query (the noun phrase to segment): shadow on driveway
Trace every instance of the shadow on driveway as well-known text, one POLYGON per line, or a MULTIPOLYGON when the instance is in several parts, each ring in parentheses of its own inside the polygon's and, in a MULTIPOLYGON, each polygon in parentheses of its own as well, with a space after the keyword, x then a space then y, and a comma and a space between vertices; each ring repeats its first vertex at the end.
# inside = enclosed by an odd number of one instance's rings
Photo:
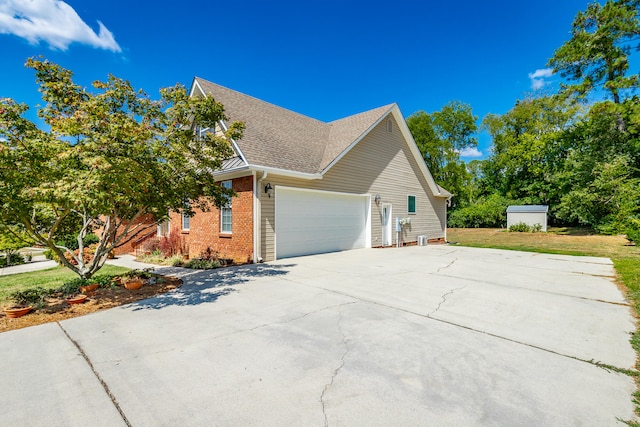
POLYGON ((134 311, 146 309, 160 309, 171 306, 183 306, 214 302, 221 297, 237 291, 237 286, 262 277, 279 277, 289 273, 289 269, 297 264, 279 265, 249 264, 240 266, 208 270, 191 270, 171 267, 156 269, 155 273, 168 276, 180 277, 183 281, 183 285, 174 291, 159 295, 155 297, 137 302, 132 304, 134 311))

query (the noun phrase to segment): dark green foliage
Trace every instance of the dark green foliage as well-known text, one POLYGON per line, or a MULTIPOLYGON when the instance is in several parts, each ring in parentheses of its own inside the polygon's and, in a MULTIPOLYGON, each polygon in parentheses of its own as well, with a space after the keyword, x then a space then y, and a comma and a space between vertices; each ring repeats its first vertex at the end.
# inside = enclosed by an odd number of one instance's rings
POLYGON ((532 228, 528 224, 521 222, 520 223, 514 224, 510 226, 508 230, 511 232, 528 232, 532 231, 532 228))
POLYGON ((636 243, 636 244, 640 244, 640 229, 631 229, 633 230, 628 230, 626 234, 628 240, 629 240, 636 243))
POLYGON ((219 268, 221 265, 219 261, 214 259, 194 258, 184 262, 183 267, 187 268, 198 269, 206 270, 219 268))
POLYGON ((27 306, 32 306, 35 308, 39 308, 45 305, 45 299, 50 296, 54 294, 56 290, 41 288, 43 287, 37 287, 22 291, 18 291, 11 294, 10 298, 16 305, 27 306))
MULTIPOLYGON (((66 247, 67 248, 73 250, 79 249, 78 241, 77 240, 77 236, 69 234, 64 236, 64 238, 56 242, 57 245, 66 247)), ((99 237, 92 233, 86 235, 83 239, 83 246, 87 247, 93 244, 97 244, 99 241, 99 237)))
POLYGON ((0 254, 0 267, 5 267, 9 265, 13 265, 24 264, 25 261, 23 256, 20 254, 16 252, 11 252, 8 257, 6 256, 1 256, 0 254))
POLYGON ((61 287, 56 290, 64 296, 76 294, 80 292, 80 287, 88 285, 91 281, 79 277, 65 282, 61 287))
POLYGON ((453 202, 453 208, 465 206, 470 202, 469 182, 473 178, 467 171, 464 163, 460 159, 460 152, 465 149, 477 147, 477 140, 475 136, 477 129, 477 117, 473 115, 471 106, 457 101, 446 104, 440 111, 429 113, 422 111, 413 114, 407 118, 407 124, 428 167, 436 182, 454 195, 453 202))
POLYGON ((511 110, 502 115, 489 114, 483 121, 483 127, 491 135, 494 151, 488 159, 468 167, 468 172, 474 176, 471 187, 481 202, 469 205, 468 209, 450 213, 450 225, 457 226, 477 227, 496 222, 491 211, 487 212, 487 221, 477 217, 485 211, 484 206, 491 194, 523 204, 550 205, 549 220, 554 225, 590 227, 601 233, 623 233, 640 228, 640 98, 631 95, 640 85, 639 73, 630 72, 628 56, 640 39, 639 0, 607 0, 604 5, 594 2, 576 16, 570 40, 556 51, 548 63, 566 81, 559 95, 546 96, 518 101, 511 110), (602 95, 604 90, 614 101, 593 101, 586 107, 575 102, 591 94, 602 95))
POLYGON ((78 294, 81 286, 96 283, 102 288, 109 288, 115 286, 114 280, 118 275, 98 275, 90 279, 74 278, 63 283, 60 287, 51 289, 46 289, 40 286, 20 291, 13 292, 9 297, 16 305, 32 306, 37 309, 46 306, 46 298, 53 297, 64 298, 71 295, 78 294))
POLYGON ((56 260, 57 262, 57 257, 51 249, 48 248, 43 251, 43 255, 44 255, 46 259, 51 260, 56 260))
POLYGON ((230 123, 223 134, 216 132, 196 133, 196 129, 214 128, 219 122, 226 119, 223 106, 210 97, 190 97, 186 88, 180 85, 160 90, 161 100, 153 100, 126 81, 111 75, 104 81, 94 81, 91 88, 76 84, 71 71, 44 59, 30 57, 25 65, 34 71, 43 102, 36 115, 44 123, 37 123, 26 117, 28 106, 9 98, 0 98, 0 164, 12 166, 0 168, 0 231, 16 228, 24 232, 30 241, 52 250, 64 266, 84 278, 90 278, 103 266, 110 252, 154 228, 153 222, 137 220, 150 217, 162 222, 169 210, 191 214, 197 209, 206 211, 226 204, 235 193, 218 184, 212 171, 221 169, 223 160, 233 155, 231 140, 240 138, 244 127, 242 123, 230 123), (100 230, 100 240, 90 252, 72 253, 76 240, 64 238, 68 233, 81 239, 94 230, 100 230), (69 252, 54 244, 62 238, 69 252))
POLYGON ((142 279, 148 279, 152 277, 152 274, 147 269, 143 270, 135 269, 137 270, 132 270, 125 273, 122 277, 128 277, 126 278, 135 277, 142 279))
POLYGON ((586 10, 578 12, 573 22, 571 39, 558 48, 548 63, 558 73, 573 83, 563 85, 563 91, 584 98, 593 90, 602 87, 610 93, 615 103, 621 103, 622 94, 638 86, 638 74, 628 74, 629 66, 629 56, 633 50, 637 50, 640 33, 640 21, 638 17, 638 0, 608 0, 603 6, 598 2, 590 3, 586 10))
POLYGON ((492 194, 469 206, 454 211, 450 213, 448 223, 450 227, 472 228, 489 227, 504 227, 506 223, 506 209, 511 204, 511 201, 497 194, 492 194))

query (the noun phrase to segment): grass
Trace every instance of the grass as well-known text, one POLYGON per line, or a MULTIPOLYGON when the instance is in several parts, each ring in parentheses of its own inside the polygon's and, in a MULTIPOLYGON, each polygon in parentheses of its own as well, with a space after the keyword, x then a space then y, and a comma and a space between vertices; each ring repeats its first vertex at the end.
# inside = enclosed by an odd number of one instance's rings
MULTIPOLYGON (((78 277, 76 274, 64 267, 60 266, 50 269, 4 276, 0 276, 0 306, 10 305, 9 295, 16 291, 21 291, 40 286, 46 289, 50 289, 59 287, 66 281, 78 277)), ((97 275, 114 274, 121 274, 130 270, 126 268, 110 265, 106 265, 99 270, 97 275)))
MULTIPOLYGON (((545 253, 587 256, 606 257, 612 259, 617 275, 617 283, 624 292, 627 299, 634 307, 636 318, 640 317, 640 246, 630 246, 625 236, 611 236, 595 235, 588 230, 576 228, 550 228, 547 233, 520 233, 497 229, 449 229, 447 233, 447 240, 465 246, 514 250, 545 253)), ((636 331, 631 338, 631 343, 636 353, 640 355, 640 332, 636 331)), ((640 383, 637 375, 633 375, 639 388, 635 395, 636 411, 640 415, 640 383)), ((636 362, 636 374, 640 369, 640 362, 636 362)), ((626 422, 630 425, 640 426, 637 422, 626 422)))

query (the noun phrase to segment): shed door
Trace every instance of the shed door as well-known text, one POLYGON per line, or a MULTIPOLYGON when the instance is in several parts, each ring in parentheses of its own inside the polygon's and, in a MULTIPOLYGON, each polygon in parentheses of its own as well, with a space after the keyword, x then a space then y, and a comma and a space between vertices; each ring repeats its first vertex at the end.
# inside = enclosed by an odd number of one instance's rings
POLYGON ((322 191, 276 187, 275 203, 276 258, 281 258, 322 253, 370 247, 369 216, 370 197, 366 195, 356 195, 322 191))

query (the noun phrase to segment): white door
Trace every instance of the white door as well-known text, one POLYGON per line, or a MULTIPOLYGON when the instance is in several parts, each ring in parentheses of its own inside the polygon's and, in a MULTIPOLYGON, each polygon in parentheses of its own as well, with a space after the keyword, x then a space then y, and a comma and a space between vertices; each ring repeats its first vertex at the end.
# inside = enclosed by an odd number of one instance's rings
POLYGON ((392 204, 382 204, 382 246, 392 246, 392 204))
POLYGON ((311 190, 303 190, 290 188, 276 187, 275 198, 275 236, 276 258, 281 258, 337 251, 359 248, 370 247, 369 212, 370 196, 311 190))

